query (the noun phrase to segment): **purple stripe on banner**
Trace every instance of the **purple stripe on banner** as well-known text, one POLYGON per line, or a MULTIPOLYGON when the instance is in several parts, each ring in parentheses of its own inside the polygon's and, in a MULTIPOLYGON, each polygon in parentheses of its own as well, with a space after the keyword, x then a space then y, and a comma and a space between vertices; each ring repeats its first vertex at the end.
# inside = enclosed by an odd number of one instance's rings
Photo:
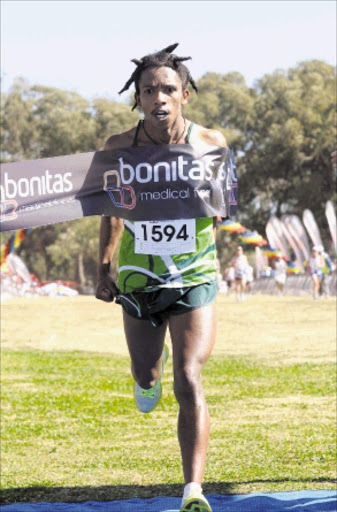
POLYGON ((233 151, 229 148, 222 148, 215 146, 206 146, 202 149, 188 144, 181 145, 160 145, 69 155, 30 161, 9 163, 1 166, 0 198, 1 202, 1 231, 7 231, 50 224, 95 215, 117 216, 131 221, 183 219, 220 216, 226 218, 235 214, 237 203, 237 179, 233 151))

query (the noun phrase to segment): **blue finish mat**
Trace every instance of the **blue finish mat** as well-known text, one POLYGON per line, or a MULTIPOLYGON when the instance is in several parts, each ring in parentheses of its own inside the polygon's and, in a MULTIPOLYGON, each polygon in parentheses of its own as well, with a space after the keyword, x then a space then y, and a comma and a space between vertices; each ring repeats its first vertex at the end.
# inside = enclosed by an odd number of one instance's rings
MULTIPOLYGON (((206 495, 214 512, 329 512, 337 510, 337 493, 333 491, 295 491, 291 492, 265 493, 234 495, 206 495)), ((182 498, 170 497, 156 497, 144 499, 137 498, 100 502, 89 501, 81 503, 49 503, 45 502, 30 504, 13 504, 0 507, 1 512, 178 512, 182 498)))

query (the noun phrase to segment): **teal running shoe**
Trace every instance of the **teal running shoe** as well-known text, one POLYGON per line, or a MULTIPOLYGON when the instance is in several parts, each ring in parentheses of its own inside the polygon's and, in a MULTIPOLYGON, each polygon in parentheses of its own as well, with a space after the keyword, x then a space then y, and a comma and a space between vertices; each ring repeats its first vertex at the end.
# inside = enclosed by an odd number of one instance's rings
POLYGON ((161 397, 162 391, 162 386, 161 381, 163 374, 165 364, 168 358, 169 352, 168 347, 164 344, 163 354, 162 367, 161 372, 161 376, 153 387, 149 389, 144 389, 139 386, 136 381, 135 388, 135 396, 136 404, 139 410, 143 413, 148 413, 154 410, 158 403, 161 397))
POLYGON ((191 493, 188 497, 184 499, 181 507, 179 512, 212 512, 212 510, 207 500, 203 495, 198 493, 198 494, 191 493))

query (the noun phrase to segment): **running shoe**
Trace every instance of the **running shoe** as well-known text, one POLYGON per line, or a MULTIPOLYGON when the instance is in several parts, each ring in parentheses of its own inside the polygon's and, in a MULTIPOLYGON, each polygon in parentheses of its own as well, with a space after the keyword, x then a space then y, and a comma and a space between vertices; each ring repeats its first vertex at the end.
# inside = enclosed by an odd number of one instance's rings
POLYGON ((136 404, 139 410, 143 413, 148 413, 154 410, 158 403, 160 399, 162 392, 162 387, 161 380, 163 375, 164 367, 169 355, 168 347, 164 344, 161 375, 156 384, 152 388, 148 389, 144 389, 139 386, 136 381, 135 388, 135 396, 136 404))
POLYGON ((212 512, 210 505, 207 500, 203 495, 198 493, 198 494, 191 493, 188 497, 184 499, 182 505, 180 509, 180 512, 212 512))

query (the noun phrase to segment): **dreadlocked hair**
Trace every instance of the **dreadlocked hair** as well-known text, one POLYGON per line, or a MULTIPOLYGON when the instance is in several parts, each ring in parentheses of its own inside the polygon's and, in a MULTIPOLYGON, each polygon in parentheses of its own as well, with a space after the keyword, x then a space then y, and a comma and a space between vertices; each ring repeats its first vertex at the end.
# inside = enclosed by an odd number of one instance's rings
MULTIPOLYGON (((133 82, 135 85, 136 93, 139 94, 139 83, 142 72, 146 69, 152 67, 169 67, 177 72, 182 82, 183 88, 186 88, 189 83, 190 83, 193 89, 198 93, 198 89, 187 67, 181 63, 192 58, 190 57, 180 57, 172 53, 177 47, 179 43, 175 43, 158 52, 144 56, 141 60, 135 59, 130 60, 137 66, 129 79, 118 93, 121 94, 128 89, 133 82)), ((137 106, 137 101, 132 108, 133 111, 137 106)))

